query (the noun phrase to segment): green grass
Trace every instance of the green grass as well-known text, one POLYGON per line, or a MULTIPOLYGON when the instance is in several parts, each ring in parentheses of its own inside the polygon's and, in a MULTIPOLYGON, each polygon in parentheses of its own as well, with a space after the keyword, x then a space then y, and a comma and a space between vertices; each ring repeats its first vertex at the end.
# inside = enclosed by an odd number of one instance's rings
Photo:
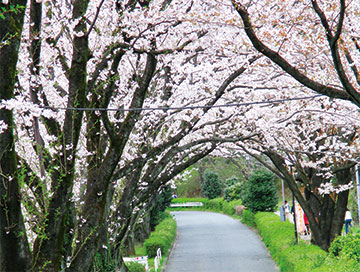
POLYGON ((158 271, 161 271, 163 263, 166 258, 170 252, 170 249, 176 235, 176 222, 168 212, 163 221, 162 221, 156 226, 155 231, 151 233, 150 237, 142 244, 137 244, 135 247, 135 256, 130 257, 144 256, 148 256, 148 260, 149 268, 150 272, 155 272, 155 258, 150 256, 154 254, 149 252, 149 244, 156 243, 153 245, 157 245, 157 241, 159 240, 161 244, 165 246, 162 250, 162 256, 160 264, 158 271))
POLYGON ((206 198, 175 198, 170 202, 175 203, 179 203, 194 202, 198 202, 205 203, 209 200, 206 198))

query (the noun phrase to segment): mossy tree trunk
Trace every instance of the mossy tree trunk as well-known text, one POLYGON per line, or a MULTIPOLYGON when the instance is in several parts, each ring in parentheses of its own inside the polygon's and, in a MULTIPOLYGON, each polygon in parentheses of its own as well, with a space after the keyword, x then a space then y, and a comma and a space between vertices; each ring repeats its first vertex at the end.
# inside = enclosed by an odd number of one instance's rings
MULTIPOLYGON (((52 181, 51 188, 53 194, 49 202, 47 213, 42 223, 44 227, 43 235, 38 235, 34 245, 33 264, 35 271, 60 271, 63 259, 64 245, 64 237, 67 227, 66 223, 69 219, 72 206, 70 201, 72 190, 74 175, 75 155, 82 123, 83 111, 66 110, 64 123, 61 130, 59 124, 51 120, 46 120, 49 132, 58 137, 58 145, 63 152, 55 156, 51 165, 53 172, 51 176, 52 181)), ((71 64, 69 71, 68 108, 84 107, 87 91, 87 70, 86 68, 89 57, 88 40, 88 35, 79 35, 75 34, 73 38, 73 52, 71 64)), ((80 18, 85 14, 89 0, 76 0, 73 4, 73 13, 72 17, 75 19, 80 18)), ((75 33, 86 33, 86 22, 81 19, 75 27, 75 33)))
MULTIPOLYGON (((106 113, 102 114, 103 121, 106 125, 107 132, 110 138, 110 146, 103 160, 93 160, 94 164, 90 164, 88 170, 87 186, 85 198, 84 208, 81 214, 81 220, 84 220, 84 223, 79 225, 78 230, 78 240, 80 241, 75 251, 75 256, 70 265, 69 271, 89 271, 98 247, 98 242, 100 237, 99 230, 104 221, 107 196, 112 179, 113 174, 120 159, 128 138, 140 115, 140 111, 129 112, 119 129, 116 129, 111 125, 106 113)), ((135 90, 131 105, 132 108, 141 108, 146 96, 150 82, 153 77, 157 62, 154 55, 148 53, 146 66, 139 83, 139 87, 135 90)), ((112 71, 117 71, 117 64, 119 60, 114 60, 115 66, 112 71)), ((98 139, 93 138, 96 147, 98 139)), ((113 88, 107 91, 113 91, 113 88)), ((89 141, 88 145, 92 145, 89 141)))
MULTIPOLYGON (((19 174, 17 171, 17 159, 14 138, 14 124, 12 111, 2 108, 0 111, 0 121, 7 126, 0 133, 0 271, 26 271, 31 264, 31 260, 29 246, 27 240, 23 217, 21 211, 21 200, 19 188, 19 174)), ((24 19, 24 9, 18 7, 17 12, 4 12, 5 19, 0 18, 0 39, 2 43, 0 45, 0 100, 7 100, 14 97, 14 86, 16 74, 16 68, 24 19)), ((10 1, 14 5, 26 5, 27 1, 10 1)), ((0 3, 0 8, 1 12, 9 9, 9 5, 0 3)))
MULTIPOLYGON (((327 251, 335 237, 341 234, 342 227, 344 223, 345 212, 347 205, 349 192, 348 190, 340 192, 337 195, 335 192, 328 194, 319 194, 318 189, 325 180, 319 176, 315 169, 298 169, 302 174, 295 179, 293 175, 288 168, 283 157, 276 153, 270 151, 266 153, 274 164, 278 171, 277 174, 282 178, 283 178, 294 195, 307 216, 312 234, 312 243, 319 246, 323 249, 327 251)), ((351 163, 349 166, 339 170, 336 173, 337 184, 342 185, 349 184, 351 180, 350 167, 351 163)))

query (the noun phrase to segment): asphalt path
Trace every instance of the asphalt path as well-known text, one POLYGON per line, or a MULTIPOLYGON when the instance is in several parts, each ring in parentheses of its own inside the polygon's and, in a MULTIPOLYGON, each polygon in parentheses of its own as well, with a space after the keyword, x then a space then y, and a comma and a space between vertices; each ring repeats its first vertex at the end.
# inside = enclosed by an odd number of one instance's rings
POLYGON ((221 214, 208 212, 190 211, 171 212, 177 221, 177 228, 178 234, 167 264, 164 270, 167 272, 179 272, 183 271, 192 272, 273 272, 278 272, 275 262, 271 258, 263 243, 254 231, 251 230, 240 222, 228 216, 221 214))

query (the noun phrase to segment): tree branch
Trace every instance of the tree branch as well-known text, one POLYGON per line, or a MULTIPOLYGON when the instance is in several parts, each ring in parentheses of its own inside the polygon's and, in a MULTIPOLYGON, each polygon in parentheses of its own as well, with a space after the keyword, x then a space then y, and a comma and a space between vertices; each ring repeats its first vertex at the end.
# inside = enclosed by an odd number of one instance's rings
POLYGON ((334 98, 338 98, 346 100, 352 100, 360 106, 360 98, 359 102, 353 100, 349 94, 343 90, 324 85, 317 82, 311 79, 304 74, 300 72, 297 68, 293 66, 282 57, 276 52, 272 50, 259 40, 254 31, 254 28, 250 21, 249 15, 245 7, 236 0, 232 0, 233 5, 240 16, 244 24, 244 29, 247 35, 256 49, 282 68, 286 72, 299 82, 305 86, 317 92, 334 98))

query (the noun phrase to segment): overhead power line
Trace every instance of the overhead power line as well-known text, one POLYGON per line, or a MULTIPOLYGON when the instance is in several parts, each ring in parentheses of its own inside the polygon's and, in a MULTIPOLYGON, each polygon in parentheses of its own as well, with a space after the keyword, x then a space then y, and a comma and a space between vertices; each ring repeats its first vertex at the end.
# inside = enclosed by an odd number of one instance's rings
POLYGON ((39 106, 43 109, 60 110, 65 110, 86 111, 121 111, 125 112, 130 111, 157 111, 178 110, 182 110, 191 109, 189 110, 198 109, 218 108, 235 107, 254 105, 259 105, 276 104, 291 101, 307 100, 325 96, 320 94, 318 95, 308 96, 292 98, 280 99, 261 101, 246 102, 240 103, 235 103, 216 105, 202 105, 190 106, 168 107, 156 107, 134 108, 85 108, 63 107, 39 106))

